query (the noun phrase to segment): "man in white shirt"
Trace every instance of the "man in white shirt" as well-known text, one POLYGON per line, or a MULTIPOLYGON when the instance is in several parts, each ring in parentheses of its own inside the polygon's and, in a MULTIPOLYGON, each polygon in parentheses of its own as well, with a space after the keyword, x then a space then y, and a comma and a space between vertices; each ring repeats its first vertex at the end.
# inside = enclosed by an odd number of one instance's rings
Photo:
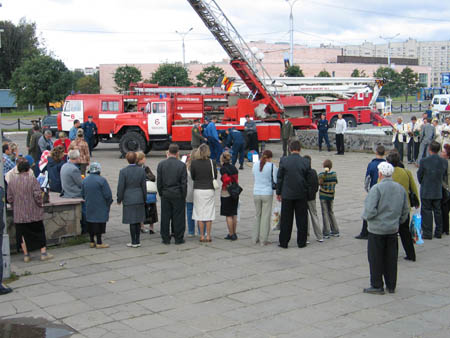
POLYGON ((400 161, 403 162, 403 155, 405 136, 405 125, 404 125, 402 117, 398 117, 397 120, 397 124, 396 122, 393 126, 393 135, 392 142, 394 143, 394 147, 398 150, 400 157, 400 161))
POLYGON ((342 114, 338 114, 338 119, 336 122, 336 141, 337 155, 344 155, 344 134, 347 128, 347 126, 346 122, 343 118, 342 114))
POLYGON ((406 133, 407 151, 407 155, 408 163, 415 163, 417 159, 419 151, 419 145, 420 147, 419 139, 421 124, 417 123, 417 117, 413 116, 411 118, 411 122, 406 125, 406 133))

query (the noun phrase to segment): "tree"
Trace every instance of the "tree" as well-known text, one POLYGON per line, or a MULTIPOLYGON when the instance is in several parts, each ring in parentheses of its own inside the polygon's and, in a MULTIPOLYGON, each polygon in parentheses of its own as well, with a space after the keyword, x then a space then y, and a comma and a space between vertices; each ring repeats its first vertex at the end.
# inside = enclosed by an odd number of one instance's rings
POLYGON ((381 94, 385 96, 396 97, 402 94, 402 91, 400 81, 400 77, 398 73, 389 67, 380 67, 373 73, 374 77, 384 79, 385 83, 382 89, 381 94))
POLYGON ((421 86, 419 83, 419 78, 418 74, 414 72, 411 68, 407 67, 406 67, 401 71, 400 76, 400 85, 405 96, 405 101, 406 103, 408 101, 408 97, 410 94, 415 95, 421 86))
POLYGON ((365 71, 363 70, 360 71, 359 69, 355 68, 351 74, 351 77, 366 77, 365 71))
POLYGON ((0 88, 9 88, 9 84, 14 70, 18 67, 28 58, 38 55, 40 52, 38 39, 36 36, 36 27, 34 23, 27 23, 25 19, 21 19, 16 27, 11 21, 0 21, 0 29, 5 30, 1 34, 0 63, 0 88))
POLYGON ((75 92, 78 92, 79 90, 77 86, 78 81, 85 76, 84 72, 83 72, 79 70, 74 70, 76 71, 71 71, 72 79, 71 89, 75 92))
POLYGON ((191 86, 192 82, 189 79, 189 75, 187 70, 181 65, 175 64, 163 63, 165 64, 161 64, 155 72, 151 74, 151 77, 146 82, 152 83, 156 83, 162 86, 191 86))
POLYGON ((95 77, 90 75, 89 76, 85 76, 79 79, 76 84, 77 90, 78 91, 84 94, 98 94, 100 91, 100 87, 95 77))
POLYGON ((287 77, 304 77, 304 74, 302 69, 297 65, 293 65, 288 67, 287 67, 284 72, 284 75, 287 77))
POLYGON ((219 79, 225 75, 225 73, 223 69, 214 65, 212 65, 202 69, 202 70, 196 77, 198 81, 196 86, 201 86, 212 87, 216 84, 219 79))
POLYGON ((53 58, 47 55, 38 55, 23 62, 23 64, 14 71, 10 83, 10 87, 16 98, 17 103, 22 105, 31 104, 45 104, 49 116, 50 110, 49 103, 53 101, 62 101, 70 92, 72 78, 71 73, 66 67, 62 61, 53 58))
POLYGON ((142 75, 140 70, 133 66, 126 65, 117 68, 113 76, 116 85, 115 90, 120 93, 128 91, 130 83, 137 82, 142 80, 142 75))
POLYGON ((321 70, 318 74, 317 77, 331 77, 330 73, 326 70, 325 69, 321 70))

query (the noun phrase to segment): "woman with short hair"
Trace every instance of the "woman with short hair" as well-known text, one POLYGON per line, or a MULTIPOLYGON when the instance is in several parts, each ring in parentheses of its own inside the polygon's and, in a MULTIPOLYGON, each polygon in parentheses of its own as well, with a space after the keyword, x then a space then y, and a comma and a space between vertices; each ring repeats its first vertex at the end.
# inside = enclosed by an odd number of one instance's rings
POLYGON ((46 239, 45 230, 43 222, 44 217, 43 198, 42 192, 39 184, 35 176, 29 175, 30 165, 28 161, 24 160, 18 163, 18 170, 19 174, 12 177, 8 185, 7 198, 13 209, 13 217, 16 228, 16 240, 23 250, 24 256, 24 262, 29 262, 31 260, 30 251, 40 249, 41 255, 41 260, 45 261, 54 257, 46 251, 46 239))
POLYGON ((238 183, 238 171, 235 166, 231 165, 231 154, 228 152, 223 152, 220 158, 221 164, 221 169, 220 169, 222 185, 221 192, 221 205, 220 214, 226 217, 226 221, 229 233, 224 239, 233 241, 238 239, 236 232, 237 224, 237 216, 239 201, 239 196, 235 199, 228 191, 228 187, 233 183, 238 183))
POLYGON ((211 242, 211 233, 212 221, 215 220, 215 192, 213 180, 217 179, 216 162, 210 159, 211 152, 209 147, 206 143, 199 146, 196 155, 196 159, 192 161, 190 168, 191 176, 193 183, 193 213, 192 218, 198 222, 200 230, 200 242, 211 242), (204 236, 204 230, 206 226, 206 240, 204 236))

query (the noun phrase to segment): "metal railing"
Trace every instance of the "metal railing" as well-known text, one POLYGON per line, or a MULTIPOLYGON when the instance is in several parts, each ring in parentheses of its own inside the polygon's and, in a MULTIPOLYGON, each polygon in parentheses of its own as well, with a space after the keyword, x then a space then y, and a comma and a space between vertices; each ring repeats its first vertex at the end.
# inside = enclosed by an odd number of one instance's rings
MULTIPOLYGON (((9 129, 18 129, 19 131, 24 130, 30 129, 30 125, 31 127, 33 125, 29 119, 17 118, 17 120, 11 120, 3 121, 5 120, 0 120, 0 126, 5 129, 6 132, 9 129)), ((40 127, 41 125, 41 118, 37 118, 37 120, 40 127)))

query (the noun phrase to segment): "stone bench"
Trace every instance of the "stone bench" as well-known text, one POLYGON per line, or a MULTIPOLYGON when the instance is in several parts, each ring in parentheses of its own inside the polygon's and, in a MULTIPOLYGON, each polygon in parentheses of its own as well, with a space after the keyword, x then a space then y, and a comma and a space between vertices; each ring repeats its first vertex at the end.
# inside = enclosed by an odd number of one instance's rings
MULTIPOLYGON (((46 233, 47 245, 55 245, 60 244, 67 237, 71 237, 81 234, 81 228, 80 222, 81 218, 81 204, 84 200, 80 198, 63 198, 59 196, 59 193, 50 192, 50 199, 49 203, 44 204, 44 224, 46 233)), ((10 241, 10 248, 15 251, 16 243, 16 233, 13 218, 13 211, 10 205, 8 203, 7 210, 7 224, 10 241)))

